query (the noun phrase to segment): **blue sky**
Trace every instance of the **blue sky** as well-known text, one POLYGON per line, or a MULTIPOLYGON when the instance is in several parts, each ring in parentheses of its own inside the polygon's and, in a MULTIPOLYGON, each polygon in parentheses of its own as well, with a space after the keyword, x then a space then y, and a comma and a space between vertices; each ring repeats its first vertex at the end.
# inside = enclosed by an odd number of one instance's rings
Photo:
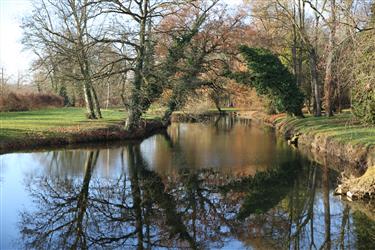
MULTIPOLYGON (((0 67, 4 67, 4 73, 9 76, 16 77, 19 71, 21 74, 27 73, 34 55, 27 51, 23 51, 21 42, 22 32, 20 26, 22 19, 25 15, 30 14, 32 9, 32 0, 0 0, 0 67)), ((242 0, 222 0, 229 4, 234 5, 242 3, 242 0)))

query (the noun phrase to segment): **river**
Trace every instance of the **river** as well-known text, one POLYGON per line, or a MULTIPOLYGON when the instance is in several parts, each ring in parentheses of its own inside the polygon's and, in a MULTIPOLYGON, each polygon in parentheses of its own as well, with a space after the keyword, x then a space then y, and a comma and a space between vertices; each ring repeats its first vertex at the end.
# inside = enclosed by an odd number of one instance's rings
POLYGON ((194 249, 338 249, 375 249, 375 221, 366 213, 333 195, 333 189, 337 183, 338 173, 326 167, 310 161, 275 135, 273 130, 253 123, 248 120, 237 120, 231 116, 200 123, 172 123, 167 133, 155 135, 144 140, 104 146, 85 145, 78 149, 66 149, 26 153, 13 153, 0 155, 1 228, 0 249, 65 249, 69 248, 114 249, 194 249))

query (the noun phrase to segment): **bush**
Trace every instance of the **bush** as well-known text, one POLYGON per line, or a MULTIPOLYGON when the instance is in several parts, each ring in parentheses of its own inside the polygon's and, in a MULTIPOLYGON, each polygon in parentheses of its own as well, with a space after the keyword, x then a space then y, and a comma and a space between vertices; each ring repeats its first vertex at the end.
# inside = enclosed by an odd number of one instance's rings
POLYGON ((12 92, 7 93, 0 97, 0 111, 25 111, 29 110, 36 109, 51 107, 64 107, 64 98, 53 94, 47 93, 29 93, 23 94, 12 92))

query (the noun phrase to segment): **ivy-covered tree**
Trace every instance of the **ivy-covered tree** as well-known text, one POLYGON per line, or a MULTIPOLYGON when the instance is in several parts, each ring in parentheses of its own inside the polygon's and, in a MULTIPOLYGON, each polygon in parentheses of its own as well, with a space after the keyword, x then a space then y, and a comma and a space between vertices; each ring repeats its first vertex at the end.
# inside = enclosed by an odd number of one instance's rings
POLYGON ((293 75, 282 63, 279 58, 267 49, 261 48, 252 48, 244 45, 239 48, 242 55, 246 62, 248 68, 248 72, 231 74, 237 81, 254 87, 259 95, 264 95, 269 97, 273 106, 277 112, 285 112, 292 115, 303 116, 302 109, 304 99, 304 95, 299 89, 293 75))

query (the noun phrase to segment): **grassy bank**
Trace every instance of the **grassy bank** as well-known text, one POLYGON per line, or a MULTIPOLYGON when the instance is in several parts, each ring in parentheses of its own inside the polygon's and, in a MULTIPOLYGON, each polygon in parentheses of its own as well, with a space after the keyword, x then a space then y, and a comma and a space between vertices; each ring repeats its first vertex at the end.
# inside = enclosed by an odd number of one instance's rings
POLYGON ((18 112, 0 112, 0 152, 8 152, 23 149, 31 149, 36 147, 65 145, 70 143, 91 142, 121 139, 131 139, 140 138, 155 130, 161 124, 150 120, 157 118, 151 115, 144 116, 151 121, 150 122, 138 131, 130 133, 123 130, 123 122, 127 114, 119 109, 102 110, 103 119, 95 120, 87 120, 85 116, 85 111, 81 108, 52 108, 32 111, 18 112))
POLYGON ((284 114, 272 115, 266 115, 265 113, 256 111, 239 112, 241 117, 250 119, 268 124, 272 126, 287 139, 297 138, 298 144, 303 146, 303 150, 309 154, 316 161, 327 161, 327 159, 336 166, 333 167, 340 171, 344 169, 346 165, 341 163, 348 163, 356 169, 359 170, 375 165, 375 126, 360 124, 349 111, 344 112, 340 114, 336 114, 332 117, 315 117, 308 115, 304 118, 288 117, 284 114))
POLYGON ((0 112, 0 140, 16 140, 31 136, 52 136, 57 133, 73 131, 84 129, 90 129, 104 127, 118 123, 126 117, 126 113, 116 110, 103 110, 103 119, 90 121, 85 118, 85 111, 81 108, 53 108, 49 109, 45 109, 32 111, 16 112, 0 112))
POLYGON ((287 138, 297 139, 299 145, 310 148, 310 152, 314 154, 314 158, 324 161, 332 161, 334 169, 346 170, 349 165, 354 166, 354 169, 360 172, 368 167, 375 165, 375 127, 371 125, 365 125, 360 123, 352 116, 350 112, 346 112, 341 114, 337 114, 332 117, 318 117, 308 116, 305 118, 279 117, 275 118, 273 122, 277 129, 287 138))
POLYGON ((276 118, 275 122, 277 126, 283 126, 285 130, 292 130, 297 133, 309 134, 313 136, 323 136, 337 141, 342 143, 367 147, 375 146, 375 126, 364 125, 355 120, 351 113, 345 112, 346 113, 338 114, 332 117, 314 117, 309 114, 306 118, 280 117, 276 118))

